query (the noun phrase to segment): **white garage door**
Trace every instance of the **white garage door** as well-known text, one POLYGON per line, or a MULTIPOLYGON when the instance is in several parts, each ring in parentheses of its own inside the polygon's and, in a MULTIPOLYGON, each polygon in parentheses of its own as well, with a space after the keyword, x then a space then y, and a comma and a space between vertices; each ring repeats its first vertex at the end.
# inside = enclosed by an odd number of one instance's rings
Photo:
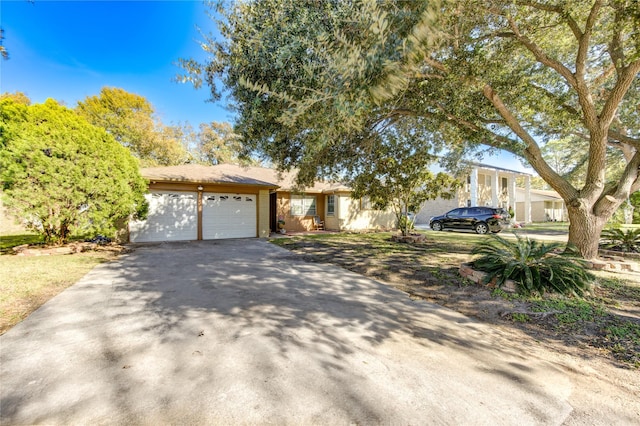
POLYGON ((149 213, 147 219, 143 221, 131 221, 130 226, 130 242, 174 241, 197 240, 197 193, 187 192, 153 191, 146 195, 149 205, 149 213))
POLYGON ((202 230, 204 239, 244 238, 257 236, 257 195, 253 194, 206 193, 203 194, 202 230))

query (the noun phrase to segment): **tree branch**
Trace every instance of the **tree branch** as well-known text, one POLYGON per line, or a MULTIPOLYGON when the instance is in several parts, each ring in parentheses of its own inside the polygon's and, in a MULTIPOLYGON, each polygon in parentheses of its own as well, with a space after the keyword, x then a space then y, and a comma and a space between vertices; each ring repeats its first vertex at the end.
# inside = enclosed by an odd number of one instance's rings
POLYGON ((584 80, 587 58, 592 31, 599 12, 602 5, 602 0, 598 0, 594 2, 586 22, 584 31, 581 37, 578 38, 578 51, 576 57, 576 79, 579 83, 584 80))
POLYGON ((615 200, 622 201, 628 198, 632 192, 634 192, 640 189, 640 151, 638 151, 627 165, 617 185, 613 187, 608 191, 604 191, 594 209, 597 212, 610 208, 611 203, 615 203, 615 200), (610 200, 609 196, 614 198, 614 200, 610 200))
POLYGON ((599 117, 602 123, 608 127, 614 118, 620 103, 633 83, 635 79, 640 71, 640 59, 638 59, 628 65, 620 70, 618 79, 602 109, 599 117))
POLYGON ((559 15, 566 20, 569 26, 577 40, 581 38, 583 34, 579 26, 575 20, 560 6, 556 5, 550 5, 532 1, 519 1, 518 4, 535 8, 536 9, 545 11, 554 12, 559 15))
POLYGON ((534 56, 540 63, 553 69, 566 79, 565 80, 573 87, 576 87, 576 80, 572 72, 560 62, 547 56, 541 48, 527 37, 521 34, 517 25, 513 18, 508 18, 509 25, 514 33, 516 39, 522 43, 534 56))
POLYGON ((547 164, 543 157, 538 145, 531 135, 523 128, 519 122, 507 108, 497 93, 489 85, 485 85, 483 91, 484 96, 488 99, 506 121, 509 127, 526 145, 524 152, 524 156, 532 166, 546 182, 550 184, 565 200, 575 198, 577 192, 575 188, 566 181, 547 164))

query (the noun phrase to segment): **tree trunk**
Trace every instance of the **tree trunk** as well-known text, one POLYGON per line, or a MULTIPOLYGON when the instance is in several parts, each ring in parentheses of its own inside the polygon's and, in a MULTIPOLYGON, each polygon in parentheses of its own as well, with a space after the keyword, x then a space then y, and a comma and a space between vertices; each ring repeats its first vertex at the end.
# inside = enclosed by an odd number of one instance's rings
POLYGON ((570 220, 568 244, 575 246, 580 254, 583 258, 589 260, 597 258, 599 245, 600 236, 608 218, 596 216, 592 211, 591 207, 581 203, 571 203, 574 205, 567 205, 569 220, 570 220))

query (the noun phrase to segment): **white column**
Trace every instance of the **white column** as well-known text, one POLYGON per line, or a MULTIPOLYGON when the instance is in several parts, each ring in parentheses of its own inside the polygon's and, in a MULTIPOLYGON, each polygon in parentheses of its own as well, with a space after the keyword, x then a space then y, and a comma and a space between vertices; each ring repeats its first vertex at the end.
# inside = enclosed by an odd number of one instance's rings
POLYGON ((478 168, 474 167, 471 172, 470 187, 470 195, 471 205, 473 206, 477 206, 478 198, 478 168))
POLYGON ((491 183, 492 203, 492 207, 498 207, 499 205, 499 195, 500 189, 499 185, 498 170, 495 170, 491 177, 491 183))
POLYGON ((525 193, 524 216, 525 223, 530 223, 531 221, 531 196, 530 191, 531 187, 530 182, 530 176, 528 175, 526 176, 525 177, 525 193))
POLYGON ((510 207, 512 208, 514 212, 514 216, 515 216, 516 206, 516 175, 514 174, 510 174, 508 178, 509 179, 508 184, 508 206, 506 207, 510 207))

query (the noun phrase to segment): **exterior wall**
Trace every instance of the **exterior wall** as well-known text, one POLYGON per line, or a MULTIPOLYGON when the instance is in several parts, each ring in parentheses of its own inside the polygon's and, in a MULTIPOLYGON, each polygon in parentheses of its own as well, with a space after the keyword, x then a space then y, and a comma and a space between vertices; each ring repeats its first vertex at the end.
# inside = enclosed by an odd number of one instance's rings
MULTIPOLYGON (((431 217, 439 215, 458 207, 471 206, 492 206, 506 208, 517 207, 515 181, 519 173, 482 167, 474 167, 469 175, 463 178, 464 185, 459 189, 455 198, 451 200, 438 199, 425 202, 416 218, 416 224, 428 224, 431 217)), ((521 211, 524 212, 524 206, 521 211)))
POLYGON ((415 222, 417 224, 428 224, 431 217, 440 215, 458 207, 463 207, 467 203, 461 204, 462 200, 468 199, 469 192, 461 190, 462 196, 457 196, 449 200, 441 198, 426 201, 422 206, 420 212, 417 214, 415 222))
MULTIPOLYGON (((533 191, 530 192, 528 198, 526 189, 517 188, 517 197, 516 208, 516 221, 525 222, 566 221, 568 220, 568 214, 566 210, 564 201, 558 196, 554 196, 533 191), (530 220, 527 220, 525 213, 528 199, 530 206, 530 220)), ((553 194, 550 190, 545 192, 553 194)))
MULTIPOLYGON (((557 221, 567 221, 567 216, 566 211, 564 208, 564 203, 560 201, 556 202, 550 201, 538 201, 531 201, 531 222, 545 222, 554 220, 557 221)), ((516 221, 525 221, 524 215, 525 203, 523 200, 516 203, 516 221)))
POLYGON ((525 222, 525 205, 524 201, 522 202, 516 202, 515 215, 514 221, 518 222, 525 222))
MULTIPOLYGON (((301 216, 291 214, 291 192, 278 192, 276 205, 277 219, 282 218, 285 222, 284 229, 287 231, 298 232, 314 230, 313 219, 313 215, 301 216)), ((324 220, 325 210, 325 194, 307 193, 307 196, 316 196, 316 215, 320 216, 320 220, 324 220)))
POLYGON ((531 221, 534 222, 544 222, 545 220, 545 210, 544 212, 545 202, 543 201, 532 201, 531 204, 531 221))
POLYGON ((391 209, 383 211, 378 210, 360 209, 360 199, 352 199, 349 194, 340 194, 335 196, 338 204, 338 217, 340 230, 385 230, 396 229, 396 217, 391 209))
POLYGON ((269 237, 270 232, 270 225, 269 194, 269 190, 260 190, 258 195, 257 216, 258 214, 257 222, 258 230, 257 234, 259 238, 265 238, 269 237))

